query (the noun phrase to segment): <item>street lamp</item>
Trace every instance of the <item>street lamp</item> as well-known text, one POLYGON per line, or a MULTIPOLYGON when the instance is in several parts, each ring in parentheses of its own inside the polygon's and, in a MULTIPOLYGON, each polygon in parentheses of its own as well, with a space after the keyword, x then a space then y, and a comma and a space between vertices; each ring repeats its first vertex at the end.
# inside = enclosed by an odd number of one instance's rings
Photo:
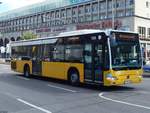
POLYGON ((112 0, 112 29, 116 28, 115 27, 114 23, 115 19, 114 12, 114 0, 112 0))

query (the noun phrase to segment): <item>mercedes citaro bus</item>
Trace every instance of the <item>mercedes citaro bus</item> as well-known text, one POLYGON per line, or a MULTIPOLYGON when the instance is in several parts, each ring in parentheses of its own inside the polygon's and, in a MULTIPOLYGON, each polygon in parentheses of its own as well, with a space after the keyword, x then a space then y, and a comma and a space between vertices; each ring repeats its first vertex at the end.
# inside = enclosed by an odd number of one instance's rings
POLYGON ((131 83, 140 83, 142 80, 142 58, 139 37, 137 33, 123 31, 113 30, 108 30, 104 31, 98 30, 78 30, 69 32, 61 33, 57 36, 28 40, 19 41, 11 43, 11 69, 17 72, 23 73, 24 76, 29 77, 32 75, 52 78, 56 79, 67 80, 72 84, 85 83, 91 83, 100 84, 106 86, 114 86, 127 84, 131 83))

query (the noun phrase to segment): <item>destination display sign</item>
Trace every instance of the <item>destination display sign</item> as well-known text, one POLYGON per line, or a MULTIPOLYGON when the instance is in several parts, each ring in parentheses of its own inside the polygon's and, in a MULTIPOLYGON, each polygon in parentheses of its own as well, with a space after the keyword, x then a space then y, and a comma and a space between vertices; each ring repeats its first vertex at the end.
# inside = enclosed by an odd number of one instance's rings
POLYGON ((138 35, 137 34, 123 33, 118 33, 116 34, 115 35, 116 41, 138 41, 138 35))

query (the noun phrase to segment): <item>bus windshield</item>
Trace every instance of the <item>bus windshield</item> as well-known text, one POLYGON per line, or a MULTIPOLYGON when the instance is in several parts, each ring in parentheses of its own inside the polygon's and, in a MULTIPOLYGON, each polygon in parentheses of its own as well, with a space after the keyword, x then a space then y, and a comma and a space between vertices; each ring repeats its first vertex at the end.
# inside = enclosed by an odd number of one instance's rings
POLYGON ((116 39, 115 43, 111 44, 111 50, 112 64, 112 68, 115 70, 131 69, 137 69, 141 68, 142 64, 141 52, 140 45, 138 40, 134 40, 130 39, 130 35, 128 38, 131 40, 127 40, 127 37, 124 41, 123 38, 119 37, 119 35, 116 35, 116 39))

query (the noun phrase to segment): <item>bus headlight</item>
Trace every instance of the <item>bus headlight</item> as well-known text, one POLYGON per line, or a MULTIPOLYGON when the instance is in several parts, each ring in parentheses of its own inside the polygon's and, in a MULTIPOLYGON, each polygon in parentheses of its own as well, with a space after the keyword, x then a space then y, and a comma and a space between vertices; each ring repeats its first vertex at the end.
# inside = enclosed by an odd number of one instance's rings
POLYGON ((109 73, 109 74, 106 75, 106 79, 109 80, 113 80, 111 81, 117 80, 117 77, 116 77, 109 73))

